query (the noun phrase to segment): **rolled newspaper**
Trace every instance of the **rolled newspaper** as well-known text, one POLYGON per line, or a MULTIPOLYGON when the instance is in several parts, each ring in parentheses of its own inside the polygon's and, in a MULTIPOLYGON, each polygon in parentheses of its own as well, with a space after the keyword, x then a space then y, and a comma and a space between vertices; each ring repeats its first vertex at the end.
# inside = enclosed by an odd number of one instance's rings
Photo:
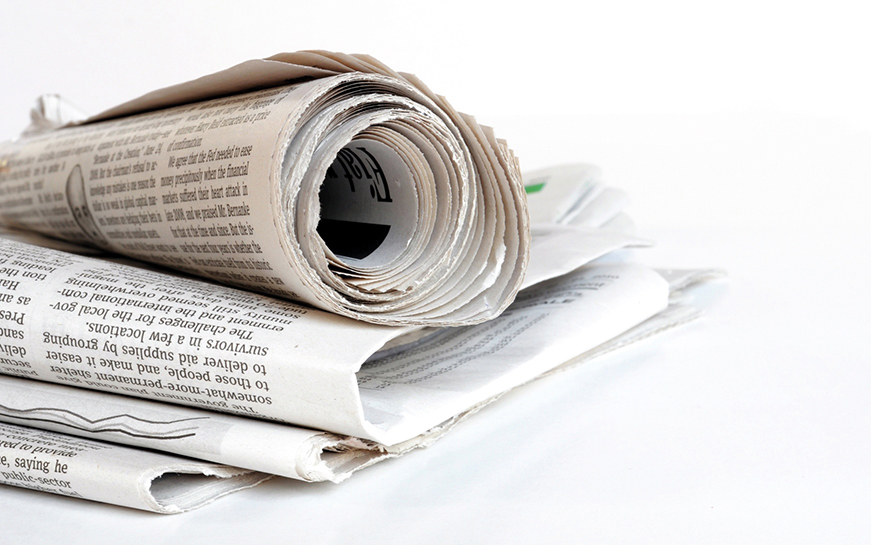
POLYGON ((512 301, 521 283, 529 254, 529 221, 517 161, 506 144, 472 118, 457 112, 412 75, 396 73, 370 57, 322 52, 301 52, 248 62, 189 83, 157 91, 81 122, 55 128, 43 109, 34 112, 34 124, 18 140, 0 144, 0 223, 88 244, 233 285, 297 300, 339 314, 379 324, 455 325, 477 323, 498 315, 512 301))

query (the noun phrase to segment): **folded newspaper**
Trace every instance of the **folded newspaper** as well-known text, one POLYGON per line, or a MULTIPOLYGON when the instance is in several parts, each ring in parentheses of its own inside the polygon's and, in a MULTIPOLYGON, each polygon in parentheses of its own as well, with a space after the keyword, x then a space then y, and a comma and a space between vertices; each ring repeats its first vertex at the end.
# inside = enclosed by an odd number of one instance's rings
POLYGON ((45 97, 33 113, 33 123, 19 139, 0 145, 0 222, 7 227, 0 242, 0 452, 0 482, 164 513, 182 512, 275 475, 311 481, 340 481, 362 467, 431 443, 458 422, 507 391, 543 375, 692 319, 698 311, 673 302, 675 293, 711 274, 707 271, 657 271, 618 260, 590 263, 620 248, 645 245, 622 212, 626 195, 600 183, 597 169, 577 164, 527 174, 525 188, 511 150, 488 129, 454 110, 412 75, 396 73, 369 57, 305 51, 244 63, 223 72, 156 92, 88 119, 78 115, 57 98, 45 97))

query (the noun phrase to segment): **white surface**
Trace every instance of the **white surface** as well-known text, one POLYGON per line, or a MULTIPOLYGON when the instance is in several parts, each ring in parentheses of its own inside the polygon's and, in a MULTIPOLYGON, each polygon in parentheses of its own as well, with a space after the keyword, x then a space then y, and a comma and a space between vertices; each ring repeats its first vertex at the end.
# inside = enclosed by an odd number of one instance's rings
MULTIPOLYGON (((669 4, 655 13, 633 4, 581 9, 588 17, 563 17, 538 1, 533 9, 499 15, 491 28, 470 3, 469 22, 483 37, 467 32, 440 52, 420 38, 448 26, 441 11, 422 27, 392 35, 367 31, 371 18, 349 14, 320 41, 315 30, 292 31, 288 18, 271 17, 263 34, 252 31, 258 3, 241 13, 237 4, 199 6, 202 26, 193 25, 189 10, 156 4, 154 12, 125 11, 116 3, 45 10, 47 22, 28 49, 8 45, 32 29, 23 24, 6 27, 0 38, 8 77, 0 78, 2 136, 10 136, 27 121, 18 97, 58 89, 91 112, 146 89, 149 78, 168 83, 245 58, 308 46, 372 52, 393 66, 413 70, 460 107, 476 113, 516 148, 526 169, 579 160, 600 164, 609 183, 628 190, 640 234, 659 240, 657 248, 637 253, 645 263, 662 266, 716 266, 729 270, 730 279, 707 292, 709 311, 702 320, 615 356, 542 381, 513 393, 468 421, 431 448, 366 470, 340 485, 313 485, 277 480, 185 515, 164 517, 0 486, 3 528, 0 543, 116 543, 122 537, 141 543, 261 542, 504 543, 867 543, 871 537, 871 395, 870 288, 871 142, 867 72, 868 33, 858 34, 861 13, 827 6, 827 11, 776 3, 730 4, 730 12, 689 13, 696 4, 669 4), (513 53, 520 73, 534 73, 554 88, 539 113, 526 78, 519 76, 488 103, 480 94, 500 84, 513 53), (163 45, 118 25, 166 20, 170 28, 163 45), (489 55, 501 73, 475 76, 475 57, 489 55), (575 96, 568 116, 553 115, 554 103, 575 96), (535 25, 534 38, 518 40, 523 21, 535 25), (557 68, 573 73, 565 86, 556 80, 557 68), (159 60, 183 51, 188 53, 175 64, 159 60), (59 49, 51 59, 40 39, 59 49)), ((382 12, 393 24, 423 15, 403 3, 382 12)), ((10 6, 12 10, 40 9, 32 2, 10 6)))

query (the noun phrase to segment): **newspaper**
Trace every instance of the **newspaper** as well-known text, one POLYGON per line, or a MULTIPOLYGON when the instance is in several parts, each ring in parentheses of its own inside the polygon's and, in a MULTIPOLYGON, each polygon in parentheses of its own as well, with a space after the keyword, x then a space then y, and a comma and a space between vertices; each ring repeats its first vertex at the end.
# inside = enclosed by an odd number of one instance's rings
MULTIPOLYGON (((56 99, 43 98, 23 138, 0 146, 0 220, 10 228, 0 240, 0 417, 9 436, 0 446, 45 440, 61 444, 98 440, 171 453, 141 460, 137 470, 109 472, 116 447, 91 447, 76 459, 76 479, 53 491, 165 513, 183 511, 272 474, 310 481, 342 481, 358 469, 426 445, 500 395, 535 378, 693 318, 694 310, 669 304, 671 288, 705 276, 674 271, 665 276, 640 265, 622 262, 587 264, 618 249, 649 244, 633 235, 622 192, 601 185, 595 168, 576 164, 532 173, 524 190, 513 153, 486 128, 458 113, 411 75, 395 73, 369 57, 307 52, 248 62, 221 73, 153 93, 83 121, 56 99), (150 267, 105 252, 115 252, 156 264, 150 267), (100 485, 110 477, 121 492, 100 485), (50 242, 34 232, 64 239, 50 242)), ((47 488, 36 473, 56 461, 42 451, 30 461, 12 451, 5 458, 26 464, 2 475, 6 484, 47 488)))
MULTIPOLYGON (((150 401, 133 399, 126 396, 91 391, 0 375, 0 420, 178 454, 307 481, 343 481, 355 471, 381 461, 430 444, 467 417, 501 396, 501 392, 474 405, 420 435, 402 443, 387 445, 296 427, 150 401)), ((541 376, 562 370, 694 319, 699 312, 691 306, 679 303, 681 290, 717 273, 713 271, 659 271, 669 282, 671 304, 666 309, 619 336, 553 367, 541 376)), ((126 482, 124 488, 141 490, 139 496, 148 497, 149 488, 133 470, 114 475, 113 481, 126 482)), ((97 457, 89 475, 85 470, 81 481, 98 483, 88 490, 101 490, 106 462, 97 457)), ((191 478, 178 484, 202 496, 211 493, 214 498, 227 490, 218 486, 210 488, 191 478)), ((34 483, 25 477, 29 470, 21 468, 17 474, 3 475, 7 483, 25 487, 34 483)), ((165 460, 156 460, 163 464, 150 470, 149 475, 164 471, 165 460)), ((170 512, 164 506, 158 509, 150 502, 147 508, 159 512, 170 512)), ((86 497, 106 501, 106 493, 97 498, 78 492, 86 497)), ((73 490, 54 491, 67 494, 73 490)))
POLYGON ((254 486, 267 479, 270 475, 196 461, 29 428, 0 423, 0 483, 36 490, 167 514, 175 514, 199 507, 231 492, 254 486))
MULTIPOLYGON (((94 259, 10 240, 0 241, 5 300, 9 305, 2 315, 3 340, 0 372, 67 385, 63 386, 9 377, 0 378, 0 418, 8 422, 118 442, 303 480, 340 482, 358 469, 429 443, 464 416, 503 393, 591 350, 665 308, 669 290, 661 276, 636 264, 593 266, 541 283, 619 248, 646 243, 634 236, 587 227, 553 225, 533 228, 531 265, 525 281, 530 285, 502 317, 474 326, 447 329, 376 326, 273 298, 103 259, 94 259), (249 339, 232 343, 263 347, 265 354, 227 355, 224 339, 231 329, 245 330, 249 339), (240 323, 236 316, 270 325, 268 329, 240 323), (253 420, 250 416, 280 419, 293 425, 253 420), (173 406, 166 402, 197 406, 210 411, 173 406), (69 386, 101 389, 111 393, 89 392, 69 386), (296 315, 291 324, 265 318, 285 318, 296 315), (245 417, 216 414, 213 410, 234 412, 245 417), (335 346, 336 337, 356 340, 335 346), (289 356, 295 353, 311 357, 311 362, 289 356), (156 401, 130 399, 130 395, 148 397, 156 401)), ((57 246, 56 242, 18 232, 18 238, 57 246)))
MULTIPOLYGON (((665 280, 639 265, 614 265, 580 270, 561 277, 562 283, 530 300, 532 288, 501 316, 477 326, 427 332, 424 338, 441 347, 438 358, 426 356, 423 363, 395 362, 395 339, 416 329, 370 324, 274 298, 185 277, 2 239, 0 245, 0 295, 5 306, 0 311, 0 373, 279 421, 390 444, 406 441, 498 391, 540 372, 535 354, 561 350, 551 366, 560 363, 626 330, 661 310, 668 300, 665 280), (513 354, 503 350, 505 341, 529 337, 533 347, 513 354), (584 301, 569 317, 554 311, 576 300, 584 301), (454 358, 474 360, 474 365, 455 366, 454 358), (423 395, 424 401, 407 406, 409 397, 423 395), (386 371, 402 366, 401 380, 386 371), (431 388, 443 389, 443 395, 433 397, 431 388)), ((536 262, 553 262, 552 275, 573 269, 598 256, 639 240, 610 233, 598 238, 583 228, 559 227, 535 235, 536 262)), ((420 340, 410 349, 406 338, 403 354, 418 354, 420 340)), ((534 270, 530 278, 547 276, 534 270)))
POLYGON ((357 319, 382 324, 462 325, 485 321, 503 312, 520 287, 529 253, 529 225, 520 173, 513 152, 487 128, 455 110, 412 75, 400 75, 368 57, 306 51, 250 62, 193 82, 157 92, 74 125, 52 131, 47 114, 69 120, 70 114, 43 101, 33 126, 20 139, 0 145, 0 223, 110 250, 232 285, 293 300, 357 319))
MULTIPOLYGON (((167 450, 194 457, 306 480, 342 480, 356 470, 381 460, 430 443, 460 420, 511 387, 507 384, 495 389, 496 394, 463 408, 462 412, 414 437, 397 444, 382 444, 274 423, 266 422, 129 398, 125 396, 100 393, 9 377, 0 382, 0 398, 5 402, 1 412, 5 421, 23 423, 161 450, 167 450)), ((545 360, 542 369, 529 368, 524 377, 512 380, 515 385, 535 377, 540 371, 574 359, 564 354, 545 360)), ((547 309, 553 302, 552 292, 537 296, 524 292, 516 304, 523 306, 534 300, 547 309)), ((413 356, 428 348, 419 342, 406 356, 413 356)), ((566 325, 566 315, 558 314, 551 318, 558 325, 566 325)), ((662 313, 652 320, 673 325, 674 318, 663 318, 662 313)), ((526 349, 521 347, 519 363, 525 365, 531 360, 523 355, 526 349)), ((572 341, 567 344, 572 351, 583 349, 572 341)), ((465 329, 482 330, 492 324, 488 323, 465 329)), ((563 339, 573 339, 572 334, 556 331, 563 339)), ((591 352, 601 351, 603 345, 599 344, 591 352)), ((567 278, 560 278, 552 283, 563 283, 567 278)), ((525 339, 535 341, 537 336, 533 334, 525 339)), ((436 336, 427 342, 442 341, 436 336)), ((650 272, 638 266, 627 266, 633 268, 650 272)), ((663 280, 655 282, 661 290, 663 280)), ((611 291, 618 296, 622 289, 611 291)), ((542 325, 546 331, 548 324, 546 320, 542 325)), ((546 285, 533 288, 541 291, 546 285)), ((611 305, 610 301, 599 304, 611 305)))

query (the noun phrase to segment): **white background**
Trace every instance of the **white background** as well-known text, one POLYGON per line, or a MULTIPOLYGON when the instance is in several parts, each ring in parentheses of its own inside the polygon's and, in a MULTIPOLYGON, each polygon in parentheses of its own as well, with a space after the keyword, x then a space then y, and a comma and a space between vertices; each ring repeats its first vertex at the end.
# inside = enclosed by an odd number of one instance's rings
POLYGON ((857 2, 610 2, 569 3, 381 2, 248 2, 6 2, 0 34, 0 139, 12 138, 27 122, 27 111, 37 94, 56 91, 91 114, 160 86, 282 51, 317 48, 370 53, 396 69, 414 72, 463 111, 474 113, 509 141, 527 169, 580 160, 601 165, 608 183, 628 190, 639 232, 660 242, 638 258, 656 266, 723 267, 731 277, 701 294, 707 317, 679 331, 515 392, 461 426, 430 449, 368 469, 339 486, 274 481, 183 516, 163 517, 0 486, 0 543, 49 542, 181 542, 370 543, 538 542, 605 543, 867 543, 871 537, 871 356, 869 206, 871 202, 871 20, 857 2))

